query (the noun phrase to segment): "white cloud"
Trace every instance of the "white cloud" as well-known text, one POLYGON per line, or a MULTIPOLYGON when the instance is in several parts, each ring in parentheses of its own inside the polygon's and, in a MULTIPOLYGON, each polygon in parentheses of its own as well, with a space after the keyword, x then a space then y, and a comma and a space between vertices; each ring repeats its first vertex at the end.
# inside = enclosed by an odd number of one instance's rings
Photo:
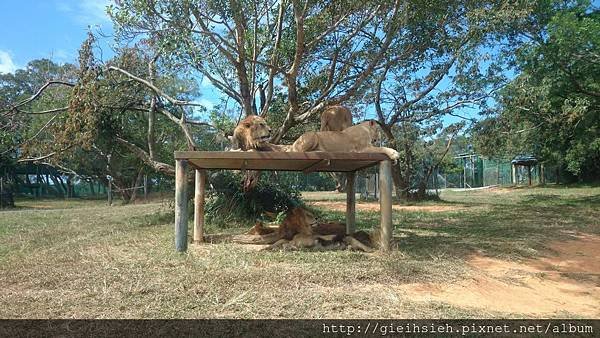
POLYGON ((213 108, 214 108, 215 104, 214 102, 210 100, 205 98, 202 98, 196 102, 202 105, 207 109, 209 110, 213 108))
POLYGON ((106 11, 107 6, 111 4, 112 0, 81 0, 74 3, 61 0, 56 3, 56 7, 58 10, 68 14, 78 22, 90 26, 107 24, 111 21, 106 11))
POLYGON ((73 52, 68 51, 64 49, 57 49, 50 52, 50 58, 59 62, 69 62, 77 58, 77 55, 73 52))
POLYGON ((0 50, 0 73, 13 73, 16 69, 20 68, 13 62, 12 58, 8 52, 0 50))

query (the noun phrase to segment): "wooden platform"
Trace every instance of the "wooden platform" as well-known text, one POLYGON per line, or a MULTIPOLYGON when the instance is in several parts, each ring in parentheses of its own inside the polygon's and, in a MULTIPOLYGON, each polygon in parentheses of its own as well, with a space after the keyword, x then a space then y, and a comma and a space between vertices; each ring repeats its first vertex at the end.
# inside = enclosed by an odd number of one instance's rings
POLYGON ((322 171, 333 172, 351 172, 373 166, 388 158, 385 154, 377 153, 349 153, 309 152, 305 153, 299 152, 226 152, 222 151, 216 152, 197 152, 175 152, 175 160, 183 159, 187 161, 197 169, 273 170, 282 171, 293 171, 316 172, 322 171))
POLYGON ((187 179, 188 168, 192 167, 196 171, 195 182, 194 244, 203 242, 204 209, 206 170, 216 169, 276 171, 301 171, 305 173, 316 172, 346 172, 348 177, 347 192, 347 199, 346 222, 348 235, 353 233, 355 228, 355 193, 354 180, 356 171, 379 164, 381 227, 381 246, 382 250, 388 250, 392 232, 392 197, 391 160, 383 153, 315 152, 241 152, 231 151, 227 152, 197 151, 179 151, 174 153, 176 162, 175 217, 175 245, 177 251, 187 251, 188 216, 187 207, 187 179))

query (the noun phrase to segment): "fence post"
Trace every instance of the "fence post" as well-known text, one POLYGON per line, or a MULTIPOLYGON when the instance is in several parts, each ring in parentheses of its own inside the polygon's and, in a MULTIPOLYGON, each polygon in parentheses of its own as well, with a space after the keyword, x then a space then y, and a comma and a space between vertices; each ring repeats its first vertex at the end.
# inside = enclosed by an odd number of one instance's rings
POLYGON ((497 164, 496 168, 497 172, 497 185, 500 185, 500 167, 498 161, 497 164))
POLYGON ((112 178, 110 175, 108 178, 108 189, 107 193, 108 199, 108 205, 111 206, 112 204, 112 178))
POLYGON ((144 177, 144 187, 143 185, 144 193, 144 200, 147 201, 147 196, 148 192, 147 185, 147 174, 145 174, 144 177))
POLYGON ((516 185, 517 183, 516 169, 516 165, 515 164, 511 164, 511 178, 512 184, 516 185))

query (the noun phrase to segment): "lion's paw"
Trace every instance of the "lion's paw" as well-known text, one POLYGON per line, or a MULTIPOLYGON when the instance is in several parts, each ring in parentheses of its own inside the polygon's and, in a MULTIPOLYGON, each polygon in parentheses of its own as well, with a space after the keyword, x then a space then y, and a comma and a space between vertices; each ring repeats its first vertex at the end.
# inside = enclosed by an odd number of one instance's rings
POLYGON ((400 154, 395 150, 391 149, 391 150, 388 154, 388 155, 393 162, 396 163, 397 163, 400 157, 400 154))

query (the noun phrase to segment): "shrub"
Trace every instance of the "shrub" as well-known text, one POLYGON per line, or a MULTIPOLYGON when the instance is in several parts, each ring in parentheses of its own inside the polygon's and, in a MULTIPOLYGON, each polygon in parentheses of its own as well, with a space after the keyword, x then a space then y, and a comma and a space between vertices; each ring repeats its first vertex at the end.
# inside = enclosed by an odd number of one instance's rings
POLYGON ((276 216, 294 207, 302 204, 299 191, 281 184, 275 179, 268 180, 263 177, 254 189, 248 192, 243 192, 242 185, 243 175, 229 171, 222 171, 212 174, 209 180, 211 188, 208 192, 207 201, 205 212, 207 222, 224 228, 230 225, 248 224, 270 216, 276 216))

